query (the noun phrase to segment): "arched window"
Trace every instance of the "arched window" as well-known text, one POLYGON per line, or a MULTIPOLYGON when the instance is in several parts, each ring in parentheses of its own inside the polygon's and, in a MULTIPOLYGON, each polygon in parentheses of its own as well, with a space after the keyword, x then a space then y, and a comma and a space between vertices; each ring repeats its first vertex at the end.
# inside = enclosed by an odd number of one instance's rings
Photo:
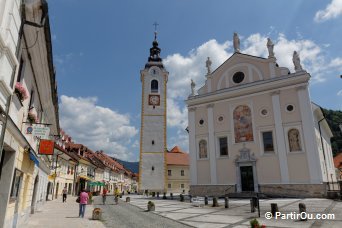
POLYGON ((234 124, 235 138, 235 142, 238 143, 243 142, 254 141, 253 137, 253 133, 252 120, 251 111, 249 107, 245 105, 241 105, 236 107, 233 113, 234 124))
POLYGON ((205 158, 207 158, 207 144, 206 140, 201 140, 199 143, 199 157, 200 159, 205 158))
POLYGON ((154 93, 158 93, 158 81, 156 80, 152 80, 151 83, 151 92, 154 93))
POLYGON ((298 130, 293 128, 288 131, 288 136, 289 146, 290 152, 297 151, 301 151, 301 146, 300 135, 298 130))

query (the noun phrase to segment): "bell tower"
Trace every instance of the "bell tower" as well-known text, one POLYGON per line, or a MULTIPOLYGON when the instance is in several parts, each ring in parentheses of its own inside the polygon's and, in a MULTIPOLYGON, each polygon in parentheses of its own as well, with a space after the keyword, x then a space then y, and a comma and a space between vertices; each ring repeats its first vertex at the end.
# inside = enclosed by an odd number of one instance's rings
POLYGON ((168 73, 164 68, 160 54, 161 49, 158 47, 157 34, 155 30, 155 35, 147 62, 144 69, 140 71, 141 76, 140 77, 142 84, 141 126, 140 131, 140 151, 139 174, 139 190, 142 191, 148 190, 150 192, 166 192, 166 154, 167 142, 166 135, 167 121, 166 117, 167 111, 167 89, 168 73))

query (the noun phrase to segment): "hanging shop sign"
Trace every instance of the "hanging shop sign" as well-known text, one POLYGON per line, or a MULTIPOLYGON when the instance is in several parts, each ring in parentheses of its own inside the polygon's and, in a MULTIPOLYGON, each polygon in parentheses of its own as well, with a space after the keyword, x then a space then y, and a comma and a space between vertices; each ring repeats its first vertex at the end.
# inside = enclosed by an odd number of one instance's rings
POLYGON ((41 139, 47 139, 49 138, 50 128, 46 126, 34 125, 32 127, 32 135, 35 137, 39 137, 41 139))
POLYGON ((54 141, 52 140, 47 140, 41 139, 40 141, 39 150, 39 154, 49 155, 53 155, 54 153, 54 141))

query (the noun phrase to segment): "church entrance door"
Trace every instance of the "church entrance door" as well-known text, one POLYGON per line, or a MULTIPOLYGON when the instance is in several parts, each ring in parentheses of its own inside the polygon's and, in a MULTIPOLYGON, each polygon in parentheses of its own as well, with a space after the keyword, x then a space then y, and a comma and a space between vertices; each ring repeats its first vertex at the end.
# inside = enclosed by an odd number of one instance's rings
POLYGON ((248 191, 253 192, 254 190, 254 184, 253 171, 253 167, 251 166, 242 166, 240 167, 241 179, 241 190, 244 191, 248 191))

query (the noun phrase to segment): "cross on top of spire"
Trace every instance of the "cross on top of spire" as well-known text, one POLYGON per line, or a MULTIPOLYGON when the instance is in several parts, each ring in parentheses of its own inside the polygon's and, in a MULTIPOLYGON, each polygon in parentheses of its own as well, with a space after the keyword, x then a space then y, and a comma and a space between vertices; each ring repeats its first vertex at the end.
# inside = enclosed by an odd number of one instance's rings
POLYGON ((154 34, 155 36, 155 41, 157 38, 157 26, 160 25, 156 22, 153 24, 155 28, 154 34))

